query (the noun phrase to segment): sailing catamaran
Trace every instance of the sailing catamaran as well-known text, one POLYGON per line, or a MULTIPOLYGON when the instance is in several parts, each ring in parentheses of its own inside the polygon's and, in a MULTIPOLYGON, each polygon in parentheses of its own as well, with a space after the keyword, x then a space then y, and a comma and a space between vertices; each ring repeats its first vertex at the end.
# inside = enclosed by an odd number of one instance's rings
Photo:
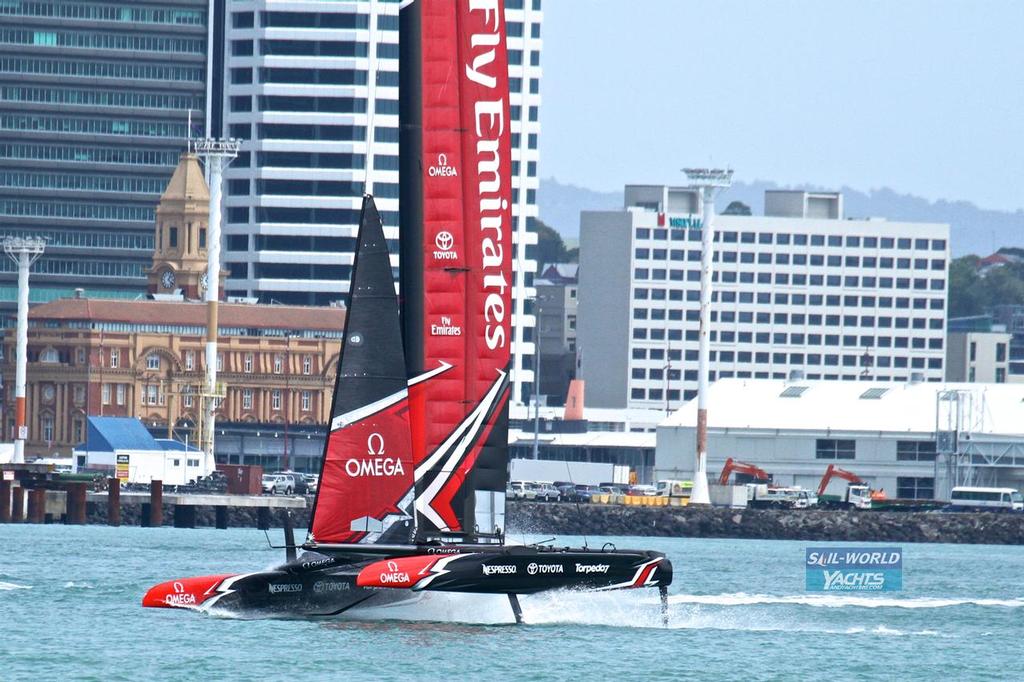
POLYGON ((418 0, 401 9, 401 289, 404 297, 400 307, 379 212, 371 196, 364 196, 341 353, 319 486, 301 556, 291 543, 286 563, 272 570, 238 575, 216 575, 167 581, 148 590, 144 607, 216 608, 253 617, 333 617, 355 608, 384 605, 433 591, 507 595, 517 623, 523 620, 517 595, 559 589, 600 590, 657 586, 664 606, 673 567, 663 554, 650 551, 505 544, 505 496, 509 469, 507 435, 512 304, 511 161, 507 68, 501 0, 418 0))

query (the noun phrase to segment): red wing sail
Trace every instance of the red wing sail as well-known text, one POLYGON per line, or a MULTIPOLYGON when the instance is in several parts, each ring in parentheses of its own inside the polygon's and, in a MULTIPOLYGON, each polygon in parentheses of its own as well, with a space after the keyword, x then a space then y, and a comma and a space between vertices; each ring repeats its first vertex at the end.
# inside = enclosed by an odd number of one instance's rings
POLYGON ((507 435, 508 372, 511 337, 511 161, 508 74, 501 0, 422 0, 405 5, 401 13, 402 163, 401 224, 404 332, 409 371, 417 375, 446 363, 452 371, 409 388, 416 481, 417 530, 421 539, 437 534, 488 535, 502 532, 508 466, 507 435))
POLYGON ((320 480, 310 526, 311 539, 321 543, 374 542, 406 542, 411 538, 413 470, 406 374, 397 301, 388 250, 377 210, 371 196, 364 200, 346 318, 344 340, 339 363, 328 436, 325 447, 320 480))

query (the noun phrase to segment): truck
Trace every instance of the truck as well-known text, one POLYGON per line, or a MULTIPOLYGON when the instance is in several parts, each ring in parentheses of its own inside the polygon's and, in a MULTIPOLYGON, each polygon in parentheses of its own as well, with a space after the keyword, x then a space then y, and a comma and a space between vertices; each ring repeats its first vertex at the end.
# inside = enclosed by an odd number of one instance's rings
POLYGON ((800 487, 771 487, 766 484, 751 483, 747 485, 747 503, 749 508, 773 508, 804 509, 816 506, 818 502, 818 498, 813 492, 800 487))
POLYGON ((822 478, 817 493, 819 504, 823 507, 829 508, 854 509, 868 510, 872 508, 872 491, 867 482, 855 473, 842 469, 831 463, 822 478), (833 478, 838 478, 847 482, 846 487, 839 493, 825 494, 833 478))

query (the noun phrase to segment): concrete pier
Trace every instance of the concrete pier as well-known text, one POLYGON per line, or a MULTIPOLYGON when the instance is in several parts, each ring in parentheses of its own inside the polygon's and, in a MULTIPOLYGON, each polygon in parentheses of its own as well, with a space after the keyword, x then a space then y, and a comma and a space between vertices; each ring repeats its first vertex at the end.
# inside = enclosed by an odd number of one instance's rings
POLYGON ((68 487, 67 494, 67 502, 66 523, 76 525, 81 525, 86 523, 86 506, 87 492, 85 483, 74 483, 68 487))
POLYGON ((195 528, 196 522, 196 507, 189 505, 179 505, 174 505, 173 512, 173 526, 176 528, 195 528))
POLYGON ((227 529, 229 521, 228 514, 228 508, 226 505, 223 505, 215 507, 215 527, 218 529, 227 529))

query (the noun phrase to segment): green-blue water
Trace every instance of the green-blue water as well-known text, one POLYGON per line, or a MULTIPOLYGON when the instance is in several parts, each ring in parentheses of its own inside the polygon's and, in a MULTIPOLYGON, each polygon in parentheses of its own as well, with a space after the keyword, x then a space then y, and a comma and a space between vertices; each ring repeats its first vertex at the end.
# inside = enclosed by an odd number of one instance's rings
POLYGON ((661 626, 654 591, 523 597, 526 626, 510 626, 511 615, 503 598, 466 595, 433 595, 410 612, 368 614, 363 620, 322 622, 230 620, 192 612, 140 608, 141 595, 153 583, 174 577, 259 569, 279 562, 281 551, 268 549, 262 533, 254 530, 196 530, 0 525, 0 679, 168 679, 439 679, 443 678, 602 679, 1020 679, 1024 674, 1024 586, 1024 547, 929 545, 904 545, 904 591, 877 595, 818 595, 804 592, 804 542, 614 538, 617 545, 664 550, 676 565, 668 628, 661 626))

